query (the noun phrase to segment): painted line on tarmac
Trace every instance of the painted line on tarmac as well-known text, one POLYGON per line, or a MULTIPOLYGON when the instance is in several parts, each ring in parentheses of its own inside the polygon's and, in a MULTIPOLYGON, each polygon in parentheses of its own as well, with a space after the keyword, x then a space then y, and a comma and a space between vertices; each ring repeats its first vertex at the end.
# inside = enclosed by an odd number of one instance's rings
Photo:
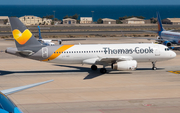
POLYGON ((180 74, 180 71, 168 71, 168 72, 176 74, 180 74))

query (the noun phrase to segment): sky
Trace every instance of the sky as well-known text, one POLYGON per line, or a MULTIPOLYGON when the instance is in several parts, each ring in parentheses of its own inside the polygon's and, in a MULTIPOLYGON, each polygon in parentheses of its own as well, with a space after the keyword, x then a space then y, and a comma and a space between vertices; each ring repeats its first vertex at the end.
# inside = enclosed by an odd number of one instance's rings
POLYGON ((2 0, 1 3, 1 5, 180 5, 180 0, 2 0))

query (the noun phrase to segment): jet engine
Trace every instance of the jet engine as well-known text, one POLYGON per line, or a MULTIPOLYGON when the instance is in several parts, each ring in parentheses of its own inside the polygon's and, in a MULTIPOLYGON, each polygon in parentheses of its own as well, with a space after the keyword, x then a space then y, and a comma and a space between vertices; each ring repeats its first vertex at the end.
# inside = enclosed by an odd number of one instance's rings
POLYGON ((128 61, 121 61, 114 64, 112 64, 112 69, 124 71, 131 70, 136 70, 137 66, 137 61, 135 60, 130 60, 128 61))
POLYGON ((162 44, 164 42, 160 40, 163 39, 159 36, 157 37, 158 41, 157 39, 158 44, 162 44))
POLYGON ((172 45, 173 44, 169 41, 164 41, 163 44, 164 45, 168 47, 171 47, 172 45))
POLYGON ((58 44, 61 45, 62 44, 62 40, 58 40, 58 44))

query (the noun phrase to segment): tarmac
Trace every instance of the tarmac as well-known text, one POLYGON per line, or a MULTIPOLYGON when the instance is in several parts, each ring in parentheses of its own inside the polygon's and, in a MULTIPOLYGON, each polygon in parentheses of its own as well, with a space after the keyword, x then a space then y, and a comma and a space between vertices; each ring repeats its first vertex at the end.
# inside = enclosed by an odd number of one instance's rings
MULTIPOLYGON (((102 75, 99 70, 95 71, 90 70, 90 65, 83 65, 74 64, 76 65, 57 64, 42 62, 19 57, 4 53, 3 51, 8 47, 15 47, 14 42, 1 39, 0 42, 0 90, 44 81, 53 79, 53 82, 49 83, 26 90, 10 95, 9 98, 25 113, 171 113, 169 112, 179 113, 180 109, 180 74, 168 72, 169 71, 180 71, 180 51, 174 51, 177 53, 177 57, 171 60, 159 62, 156 63, 157 70, 151 70, 152 66, 151 62, 139 63, 136 71, 118 71, 112 70, 108 66, 108 73, 102 75)), ((87 40, 69 41, 62 43, 65 44, 72 44, 101 43, 133 43, 152 42, 144 39, 140 39, 111 37, 112 38, 95 38, 87 40)), ((97 66, 100 68, 103 66, 97 66)))

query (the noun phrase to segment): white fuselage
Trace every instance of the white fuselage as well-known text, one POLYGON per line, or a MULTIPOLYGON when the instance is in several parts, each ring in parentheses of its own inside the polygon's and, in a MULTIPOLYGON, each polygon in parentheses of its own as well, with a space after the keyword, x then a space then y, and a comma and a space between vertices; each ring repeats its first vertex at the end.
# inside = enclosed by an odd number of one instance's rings
POLYGON ((180 44, 180 33, 167 31, 162 31, 160 35, 161 38, 165 40, 167 40, 171 42, 176 44, 180 44))
POLYGON ((124 56, 125 57, 132 57, 134 61, 135 60, 139 62, 153 62, 166 60, 174 58, 176 55, 176 53, 168 49, 166 46, 158 44, 153 44, 150 43, 146 44, 99 44, 79 45, 74 45, 68 49, 61 53, 61 51, 57 53, 53 53, 56 54, 60 54, 54 59, 49 61, 49 62, 58 63, 78 64, 82 64, 84 60, 96 58, 102 58, 106 57, 107 59, 120 57, 124 56))

